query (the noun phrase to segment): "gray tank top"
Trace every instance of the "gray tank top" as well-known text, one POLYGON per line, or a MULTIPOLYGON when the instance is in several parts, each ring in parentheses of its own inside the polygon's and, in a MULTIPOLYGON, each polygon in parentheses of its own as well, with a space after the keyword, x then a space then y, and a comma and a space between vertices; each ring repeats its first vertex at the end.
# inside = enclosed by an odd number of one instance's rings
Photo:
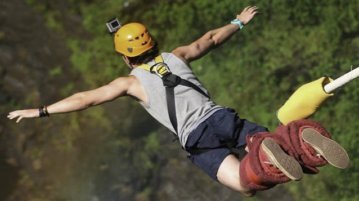
MULTIPOLYGON (((176 112, 178 128, 178 137, 181 144, 184 148, 189 134, 201 123, 222 107, 217 105, 208 98, 191 88, 185 86, 179 85, 174 88, 176 112)), ((165 87, 160 77, 145 70, 140 68, 134 68, 130 74, 136 77, 144 88, 148 99, 148 103, 141 103, 144 108, 158 121, 163 125, 175 133, 175 131, 170 121, 167 106, 165 87)), ((172 73, 177 75, 191 82, 201 88, 204 92, 208 93, 195 76, 190 68, 180 59, 171 53, 161 53, 162 57, 164 61, 169 67, 172 73)), ((149 65, 153 65, 154 61, 148 63, 149 65)))

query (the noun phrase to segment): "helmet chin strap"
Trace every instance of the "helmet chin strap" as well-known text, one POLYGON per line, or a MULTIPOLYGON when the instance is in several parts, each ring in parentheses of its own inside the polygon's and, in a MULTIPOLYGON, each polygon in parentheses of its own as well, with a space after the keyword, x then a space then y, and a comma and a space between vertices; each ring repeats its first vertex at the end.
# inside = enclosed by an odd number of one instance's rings
POLYGON ((123 55, 122 57, 124 61, 130 70, 132 70, 134 67, 135 66, 131 65, 127 57, 123 55))
POLYGON ((130 70, 134 69, 134 67, 132 65, 128 64, 127 65, 130 70))

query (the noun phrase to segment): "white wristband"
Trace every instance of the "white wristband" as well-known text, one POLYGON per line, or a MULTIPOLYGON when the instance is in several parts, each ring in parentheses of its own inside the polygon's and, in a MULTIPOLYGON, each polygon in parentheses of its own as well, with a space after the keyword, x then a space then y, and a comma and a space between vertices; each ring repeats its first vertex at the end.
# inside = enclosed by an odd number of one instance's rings
POLYGON ((244 26, 242 22, 238 19, 235 19, 231 21, 231 25, 232 24, 238 25, 240 29, 243 29, 244 26))

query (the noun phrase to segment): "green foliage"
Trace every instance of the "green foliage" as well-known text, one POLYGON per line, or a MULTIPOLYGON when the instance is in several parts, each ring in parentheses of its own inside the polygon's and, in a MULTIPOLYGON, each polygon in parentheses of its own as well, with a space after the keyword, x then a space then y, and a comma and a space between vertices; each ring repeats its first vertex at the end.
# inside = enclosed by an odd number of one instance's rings
POLYGON ((50 76, 54 76, 54 77, 62 74, 63 72, 62 71, 62 67, 60 66, 56 66, 50 70, 49 73, 50 76))
MULTIPOLYGON (((260 7, 260 14, 229 42, 199 61, 194 62, 192 66, 199 77, 209 90, 217 103, 235 108, 244 117, 268 126, 272 129, 278 124, 275 115, 276 111, 296 88, 305 83, 325 75, 331 75, 335 78, 348 70, 351 65, 358 65, 359 31, 359 3, 355 1, 346 2, 333 0, 327 1, 276 1, 256 1, 255 4, 260 7)), ((127 70, 119 68, 120 62, 114 53, 111 39, 105 34, 101 26, 109 17, 117 15, 121 22, 139 21, 145 23, 158 40, 163 51, 169 51, 178 46, 187 44, 199 37, 209 29, 219 27, 228 22, 245 6, 252 3, 251 1, 237 1, 225 0, 216 2, 180 0, 172 1, 158 0, 145 5, 140 1, 129 1, 127 6, 114 1, 107 1, 103 4, 94 3, 83 5, 82 10, 85 28, 92 33, 93 40, 71 42, 70 46, 73 51, 72 62, 80 72, 86 72, 86 79, 98 84, 114 75, 124 74, 127 70), (100 65, 102 73, 97 69, 100 65)), ((358 178, 358 161, 355 157, 357 152, 355 148, 359 143, 355 137, 358 126, 356 113, 359 93, 357 83, 350 83, 322 108, 314 118, 319 120, 333 133, 333 137, 347 148, 353 160, 353 165, 348 171, 340 171, 324 167, 320 175, 303 180, 302 184, 290 188, 300 199, 303 193, 308 200, 347 200, 358 195, 356 190, 358 178)), ((158 145, 155 138, 149 136, 145 149, 147 154, 150 150, 156 150, 158 145)), ((140 155, 138 160, 146 161, 144 167, 151 169, 153 164, 147 158, 148 154, 140 155)))
MULTIPOLYGON (((106 33, 105 22, 114 16, 118 17, 122 23, 137 21, 145 23, 154 37, 158 40, 161 50, 168 52, 179 46, 189 44, 207 31, 228 24, 245 6, 256 4, 260 9, 260 14, 243 29, 221 47, 214 50, 201 60, 193 62, 192 67, 218 104, 234 108, 239 112, 240 116, 267 126, 272 130, 279 124, 275 115, 277 110, 297 87, 305 83, 326 75, 336 78, 353 67, 359 66, 359 2, 354 0, 344 1, 335 0, 301 1, 260 0, 256 1, 210 0, 153 0, 149 1, 133 0, 83 1, 67 0, 70 6, 68 13, 81 16, 83 28, 88 35, 83 37, 68 36, 67 43, 72 52, 70 59, 75 72, 81 75, 89 88, 95 88, 129 72, 121 57, 115 53, 111 36, 106 33)), ((63 174, 63 179, 57 183, 57 189, 64 194, 71 188, 80 189, 83 196, 91 193, 95 187, 91 184, 90 173, 99 175, 98 182, 107 183, 99 176, 115 178, 125 184, 119 184, 115 181, 105 186, 117 189, 124 195, 138 194, 136 200, 149 200, 156 196, 156 186, 152 186, 151 180, 161 168, 160 157, 167 154, 167 150, 177 145, 165 145, 159 141, 163 132, 133 133, 133 127, 137 127, 139 117, 143 118, 128 101, 123 101, 119 110, 103 109, 92 110, 81 115, 74 114, 64 121, 67 126, 58 132, 64 133, 63 138, 54 138, 55 149, 67 152, 79 146, 84 149, 75 154, 84 158, 84 163, 74 162, 64 169, 70 171, 76 164, 85 169, 87 164, 92 164, 89 173, 85 174, 77 169, 74 174, 79 174, 82 182, 69 179, 69 175, 63 174), (95 144, 105 143, 100 149, 90 149, 82 141, 88 139, 83 136, 88 133, 91 138, 98 140, 95 144), (95 167, 104 161, 109 162, 108 168, 99 174, 95 167), (71 183, 70 187, 61 187, 60 182, 71 183), (126 186, 129 180, 135 181, 133 186, 126 186), (82 125, 89 125, 85 133, 82 125), (118 172, 125 173, 118 177, 118 172), (116 116, 111 120, 110 115, 116 116)), ((323 167, 318 175, 305 177, 303 181, 287 186, 297 200, 358 200, 359 167, 358 134, 359 81, 354 81, 337 92, 315 115, 313 119, 320 121, 347 150, 352 160, 352 165, 348 170, 342 171, 328 167, 323 167)), ((39 3, 35 0, 27 0, 28 4, 44 14, 44 18, 48 27, 57 32, 66 32, 65 23, 61 23, 61 13, 44 4, 39 3)), ((59 88, 60 95, 67 96, 77 87, 73 81, 59 88)), ((52 77, 63 74, 61 66, 57 66, 48 72, 52 77)), ((44 153, 35 148, 30 156, 34 159, 44 157, 44 153)), ((38 94, 32 92, 26 101, 27 105, 38 98, 38 94)), ((26 185, 33 186, 29 175, 25 174, 21 179, 26 185)), ((152 123, 148 121, 141 125, 148 126, 152 123)), ((75 160, 73 155, 70 160, 75 160)))
POLYGON ((62 31, 63 27, 61 23, 60 24, 58 20, 55 19, 58 18, 59 18, 60 12, 58 11, 50 11, 52 12, 47 12, 46 19, 46 23, 47 27, 48 27, 54 31, 62 31))

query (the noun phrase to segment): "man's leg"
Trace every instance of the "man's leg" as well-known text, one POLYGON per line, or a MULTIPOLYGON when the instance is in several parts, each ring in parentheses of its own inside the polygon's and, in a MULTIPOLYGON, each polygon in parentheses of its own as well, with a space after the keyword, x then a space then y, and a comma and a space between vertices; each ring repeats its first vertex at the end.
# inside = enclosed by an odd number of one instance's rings
POLYGON ((190 153, 189 158, 193 163, 207 173, 213 179, 232 189, 248 195, 252 192, 258 190, 264 190, 272 187, 277 184, 289 181, 291 176, 295 181, 301 178, 302 172, 299 164, 287 154, 288 148, 280 136, 267 133, 267 129, 244 119, 240 119, 233 110, 221 110, 213 115, 193 131, 189 136, 185 148, 190 153), (224 146, 224 142, 232 142, 233 140, 237 141, 237 145, 233 148, 241 148, 247 144, 249 148, 249 152, 241 162, 235 155, 231 154, 232 149, 224 146), (268 137, 276 141, 267 141, 264 146, 265 151, 260 151, 262 141, 268 137), (290 170, 287 165, 282 163, 289 160, 289 164, 294 163, 295 171, 290 170))
POLYGON ((227 156, 220 165, 217 174, 217 178, 220 183, 247 196, 253 195, 256 190, 264 190, 272 187, 278 184, 287 182, 291 180, 299 180, 302 176, 302 170, 298 162, 292 157, 287 154, 282 148, 282 146, 286 147, 283 143, 279 136, 274 136, 273 134, 265 133, 259 133, 249 138, 249 147, 250 152, 245 156, 241 162, 232 154, 227 156))
POLYGON ((224 159, 219 168, 217 174, 217 178, 220 183, 228 187, 233 190, 240 192, 245 195, 250 196, 252 194, 250 190, 241 185, 239 171, 240 165, 240 161, 232 154, 230 154, 224 159))

